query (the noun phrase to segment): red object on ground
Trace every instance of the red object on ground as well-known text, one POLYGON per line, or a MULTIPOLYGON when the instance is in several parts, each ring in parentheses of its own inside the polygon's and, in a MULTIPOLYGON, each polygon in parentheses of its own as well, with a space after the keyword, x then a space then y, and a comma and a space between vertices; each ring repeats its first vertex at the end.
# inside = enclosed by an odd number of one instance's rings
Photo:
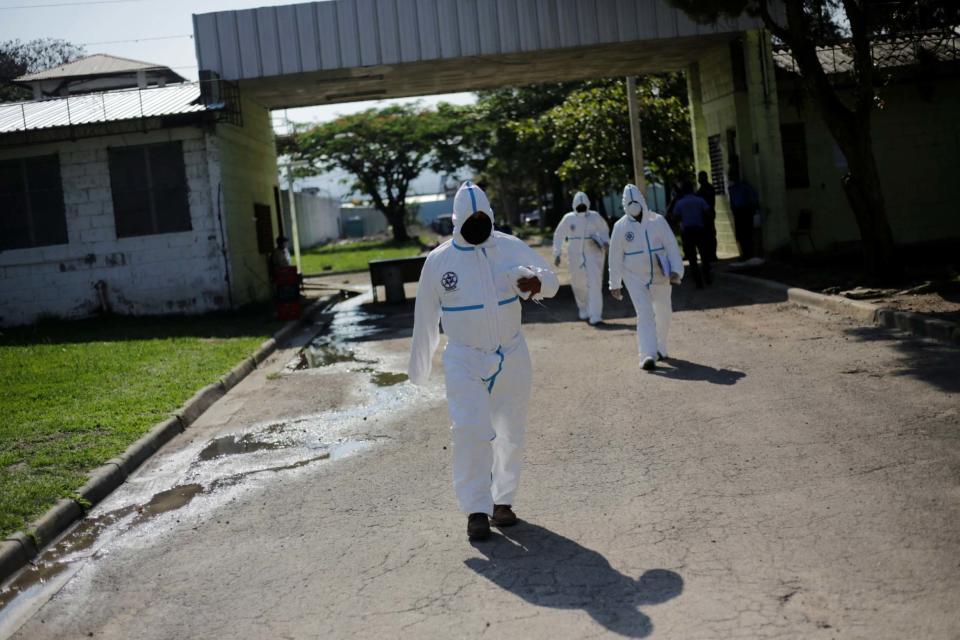
POLYGON ((275 267, 273 271, 273 280, 275 285, 280 286, 299 285, 299 278, 297 270, 295 266, 284 266, 280 267, 275 267))

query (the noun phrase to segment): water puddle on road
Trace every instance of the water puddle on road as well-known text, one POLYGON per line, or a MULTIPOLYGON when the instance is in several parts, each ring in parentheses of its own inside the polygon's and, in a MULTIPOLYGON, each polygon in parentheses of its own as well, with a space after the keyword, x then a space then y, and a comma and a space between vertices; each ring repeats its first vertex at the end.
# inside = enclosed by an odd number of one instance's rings
POLYGON ((407 378, 406 374, 382 370, 383 353, 364 343, 393 330, 378 325, 380 318, 361 308, 370 296, 360 296, 335 304, 326 318, 326 328, 286 369, 287 374, 299 369, 329 367, 367 376, 371 385, 361 390, 363 399, 352 405, 292 419, 249 425, 233 433, 223 433, 165 454, 162 465, 146 466, 40 555, 11 581, 0 589, 0 638, 9 636, 86 566, 97 566, 89 562, 119 549, 137 549, 160 536, 182 531, 185 522, 204 522, 242 493, 268 486, 260 480, 279 473, 297 473, 318 464, 330 464, 358 454, 391 437, 379 432, 379 426, 415 404, 416 398, 433 397, 433 393, 402 384, 407 378))
MULTIPOLYGON (((181 484, 155 494, 143 504, 131 504, 100 514, 85 517, 53 545, 47 548, 0 591, 0 637, 5 637, 38 608, 41 603, 60 590, 82 567, 83 561, 97 556, 98 552, 112 539, 161 515, 179 510, 189 505, 198 496, 212 494, 227 487, 237 486, 246 477, 271 472, 279 472, 301 468, 316 462, 341 460, 366 449, 374 444, 372 440, 343 439, 322 445, 323 451, 305 458, 274 466, 252 468, 242 472, 219 477, 206 485, 196 482, 181 484)), ((270 443, 270 447, 224 445, 225 442, 258 443, 248 436, 227 436, 214 440, 200 451, 196 460, 203 462, 226 456, 239 455, 282 447, 282 443, 270 443)), ((265 431, 279 431, 282 425, 269 425, 265 431)))
POLYGON ((361 351, 360 343, 382 336, 392 330, 383 323, 385 316, 372 313, 362 307, 372 299, 370 295, 361 295, 341 302, 333 306, 321 333, 311 340, 285 369, 289 372, 329 367, 343 363, 354 363, 368 366, 350 368, 349 372, 370 373, 369 382, 378 387, 387 387, 402 383, 408 379, 405 373, 385 371, 369 366, 380 364, 380 359, 361 351))
POLYGON ((259 440, 254 434, 246 434, 241 436, 235 435, 230 435, 217 438, 211 442, 200 452, 198 459, 203 461, 215 459, 222 456, 256 452, 256 451, 277 449, 283 447, 284 443, 259 440))

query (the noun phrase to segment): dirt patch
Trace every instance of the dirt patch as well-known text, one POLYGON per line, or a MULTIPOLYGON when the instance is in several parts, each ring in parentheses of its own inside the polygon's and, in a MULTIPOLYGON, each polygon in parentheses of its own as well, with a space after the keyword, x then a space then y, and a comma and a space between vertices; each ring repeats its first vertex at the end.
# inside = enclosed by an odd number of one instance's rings
POLYGON ((960 277, 954 265, 936 265, 924 264, 911 268, 904 278, 892 285, 878 285, 865 276, 858 265, 840 259, 806 264, 769 261, 762 265, 735 269, 727 267, 732 272, 775 281, 796 287, 827 294, 840 295, 903 311, 918 313, 955 323, 960 323, 960 277))

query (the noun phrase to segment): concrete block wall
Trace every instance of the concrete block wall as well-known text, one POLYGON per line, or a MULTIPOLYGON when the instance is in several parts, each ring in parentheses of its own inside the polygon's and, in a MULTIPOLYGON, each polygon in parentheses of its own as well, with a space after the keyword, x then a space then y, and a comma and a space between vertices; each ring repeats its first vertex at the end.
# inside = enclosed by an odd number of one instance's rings
MULTIPOLYGON (((707 138, 719 134, 723 156, 725 179, 728 171, 731 154, 739 156, 742 175, 758 190, 763 218, 764 249, 771 250, 789 243, 789 234, 784 197, 784 181, 779 129, 779 113, 768 33, 760 29, 742 34, 746 80, 746 90, 736 90, 733 79, 731 54, 728 44, 721 45, 704 54, 688 71, 691 119, 696 169, 711 172, 707 138), (727 130, 736 131, 735 149, 728 148, 727 130)), ((717 198, 717 213, 718 247, 721 254, 736 254, 738 250, 733 231, 733 220, 726 195, 717 198)))
MULTIPOLYGON (((689 94, 692 132, 694 139, 695 164, 697 171, 703 170, 710 174, 711 166, 709 154, 708 139, 711 135, 720 134, 723 153, 725 182, 730 152, 738 153, 737 149, 731 150, 727 148, 726 130, 731 128, 736 129, 736 106, 734 102, 734 91, 728 48, 724 45, 710 51, 699 59, 688 71, 689 94)), ((716 203, 717 219, 718 252, 721 256, 736 255, 739 251, 734 236, 732 216, 727 199, 724 195, 718 195, 716 203)))
POLYGON ((268 255, 261 255, 258 250, 254 214, 254 203, 270 206, 274 239, 278 232, 274 187, 278 185, 276 149, 270 114, 266 108, 248 99, 242 101, 243 127, 218 123, 215 136, 208 136, 207 151, 222 186, 222 207, 231 267, 231 287, 234 304, 244 304, 268 299, 271 294, 268 269, 268 255))
POLYGON ((74 318, 95 314, 101 307, 95 284, 104 281, 111 310, 123 314, 199 313, 228 306, 222 245, 214 213, 204 131, 198 127, 186 127, 146 133, 126 134, 0 150, 0 159, 55 154, 59 156, 68 239, 68 244, 0 252, 0 324, 7 326, 30 323, 43 316, 74 318), (108 147, 146 144, 180 140, 184 151, 192 229, 190 231, 123 238, 116 236, 107 152, 108 147))

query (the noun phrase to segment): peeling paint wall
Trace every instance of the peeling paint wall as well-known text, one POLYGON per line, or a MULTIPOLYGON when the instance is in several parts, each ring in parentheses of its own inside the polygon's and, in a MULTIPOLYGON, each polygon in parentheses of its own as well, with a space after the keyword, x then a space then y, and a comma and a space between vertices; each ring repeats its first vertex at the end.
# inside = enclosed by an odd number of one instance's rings
POLYGON ((229 306, 221 238, 216 219, 216 185, 210 175, 217 167, 208 160, 209 135, 200 126, 119 135, 0 150, 0 159, 59 154, 69 244, 0 252, 0 325, 28 324, 43 316, 75 318, 97 313, 101 306, 96 284, 103 280, 111 311, 126 314, 200 313, 229 306), (132 237, 116 238, 107 148, 154 143, 181 140, 188 184, 191 231, 132 237))

